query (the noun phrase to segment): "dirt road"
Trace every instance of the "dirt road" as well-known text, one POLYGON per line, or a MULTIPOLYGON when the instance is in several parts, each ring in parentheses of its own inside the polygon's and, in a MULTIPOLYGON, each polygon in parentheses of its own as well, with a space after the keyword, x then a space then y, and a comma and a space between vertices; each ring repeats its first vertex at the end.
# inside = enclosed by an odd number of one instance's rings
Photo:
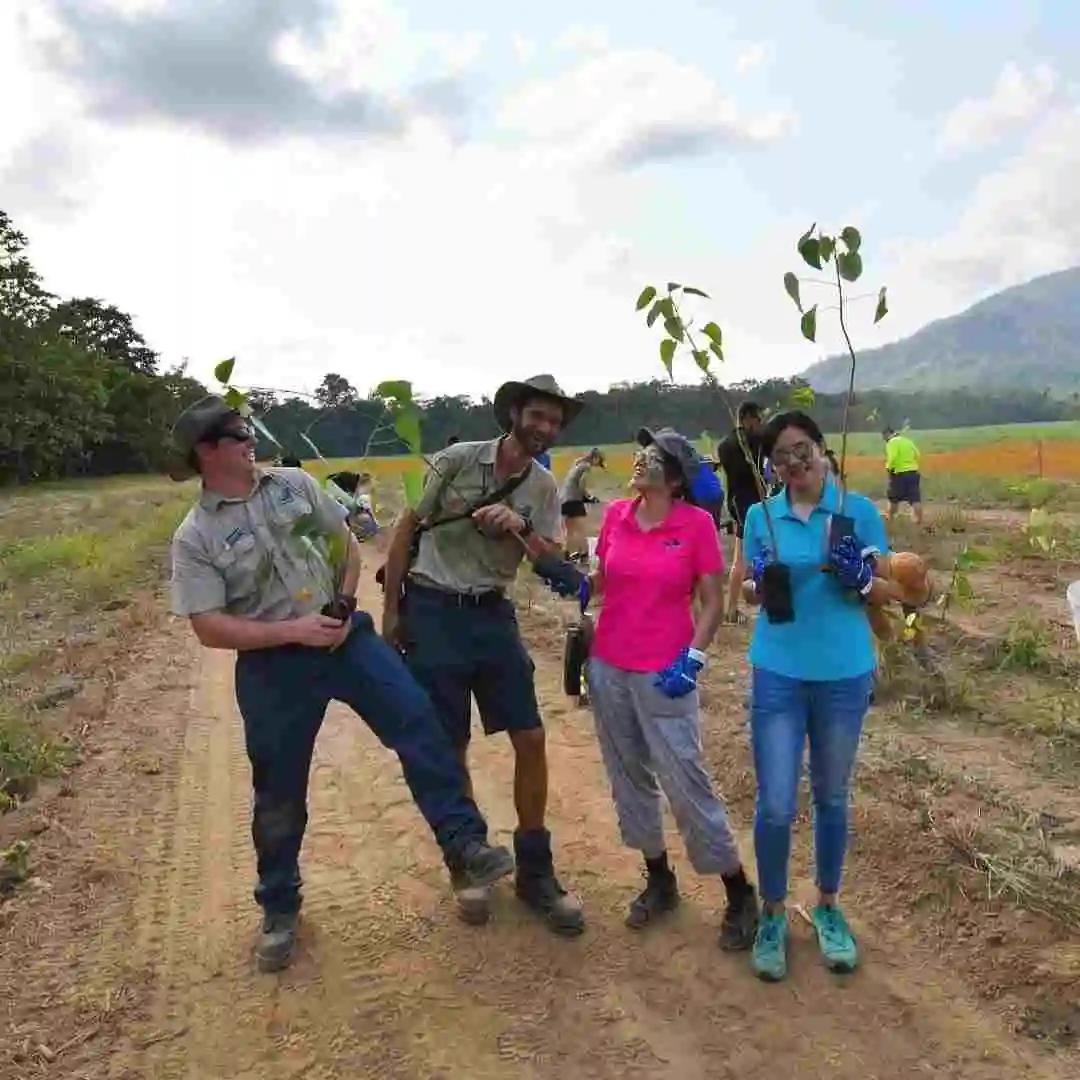
MULTIPOLYGON (((768 987, 751 979, 744 957, 725 956, 715 945, 720 890, 683 873, 690 899, 671 923, 644 936, 623 929, 623 908, 639 883, 636 860, 621 848, 588 713, 574 709, 561 693, 555 655, 536 655, 552 762, 552 826, 563 876, 586 900, 590 929, 580 940, 557 940, 525 914, 504 885, 492 925, 475 930, 458 922, 437 852, 389 755, 346 708, 332 708, 317 747, 305 853, 306 902, 299 956, 281 977, 256 974, 250 953, 257 912, 251 901, 253 862, 248 834, 249 776, 232 694, 230 656, 198 651, 184 627, 174 626, 147 650, 111 707, 120 731, 80 770, 76 799, 55 799, 41 830, 42 877, 7 904, 0 971, 8 1031, 0 1057, 0 1076, 252 1080, 359 1078, 675 1078, 679 1080, 954 1077, 970 1080, 1066 1077, 1065 1067, 1005 1032, 996 1016, 977 1005, 934 955, 874 919, 874 910, 855 911, 866 963, 855 978, 840 983, 821 970, 807 928, 797 925, 790 982, 768 987), (121 738, 141 729, 153 754, 121 738)), ((473 754, 478 796, 497 835, 508 838, 512 827, 511 760, 503 740, 477 740, 473 754)))

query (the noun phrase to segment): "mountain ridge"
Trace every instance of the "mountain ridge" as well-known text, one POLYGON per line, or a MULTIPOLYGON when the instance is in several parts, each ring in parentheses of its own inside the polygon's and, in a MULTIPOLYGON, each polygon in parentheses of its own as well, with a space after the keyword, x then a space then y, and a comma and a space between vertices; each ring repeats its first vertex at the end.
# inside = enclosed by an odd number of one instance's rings
MULTIPOLYGON (((1080 392, 1080 266, 1047 274, 994 293, 958 313, 931 322, 905 339, 858 353, 857 389, 946 391, 978 388, 983 393, 1036 389, 1059 397, 1080 392)), ((819 393, 837 393, 847 389, 849 357, 837 354, 811 365, 801 375, 819 393)))

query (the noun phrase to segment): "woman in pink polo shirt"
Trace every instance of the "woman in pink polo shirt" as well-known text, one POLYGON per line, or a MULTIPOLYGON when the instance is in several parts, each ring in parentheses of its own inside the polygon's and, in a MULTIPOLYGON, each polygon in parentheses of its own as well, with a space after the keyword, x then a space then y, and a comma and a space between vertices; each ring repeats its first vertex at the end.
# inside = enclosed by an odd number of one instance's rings
POLYGON ((596 728, 625 844, 643 854, 648 884, 630 906, 627 925, 640 928, 679 904, 677 883, 665 851, 661 791, 667 797, 692 866, 700 874, 720 874, 729 900, 720 935, 721 946, 731 951, 752 946, 759 916, 755 889, 747 880, 725 807, 716 794, 704 764, 696 679, 723 615, 723 558, 713 518, 696 504, 709 502, 719 481, 686 438, 670 429, 640 430, 632 477, 634 497, 609 504, 596 547, 599 564, 586 593, 602 593, 603 599, 589 661, 589 686, 596 728), (695 622, 693 607, 695 593, 701 598, 700 613, 695 622))

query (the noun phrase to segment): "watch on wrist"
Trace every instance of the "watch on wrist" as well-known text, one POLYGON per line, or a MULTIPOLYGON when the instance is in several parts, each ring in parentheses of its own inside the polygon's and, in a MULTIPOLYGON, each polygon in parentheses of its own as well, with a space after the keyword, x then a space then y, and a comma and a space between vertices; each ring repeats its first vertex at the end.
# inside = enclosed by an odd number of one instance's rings
POLYGON ((519 534, 523 539, 526 538, 532 534, 534 530, 531 520, 523 515, 522 517, 524 524, 519 534))

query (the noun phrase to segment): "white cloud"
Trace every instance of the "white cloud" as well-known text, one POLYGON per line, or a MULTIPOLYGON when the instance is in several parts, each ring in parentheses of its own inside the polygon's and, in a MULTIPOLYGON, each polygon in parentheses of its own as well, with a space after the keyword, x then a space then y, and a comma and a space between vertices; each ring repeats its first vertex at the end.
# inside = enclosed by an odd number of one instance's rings
POLYGON ((565 29, 556 42, 556 47, 565 51, 598 52, 605 52, 609 47, 609 38, 608 31, 603 26, 574 24, 565 29))
MULTIPOLYGON (((327 371, 337 370, 365 390, 388 376, 409 376, 423 393, 490 393, 505 377, 549 370, 572 391, 661 375, 656 339, 632 308, 642 283, 675 273, 723 298, 707 310, 724 325, 730 358, 722 373, 727 381, 796 370, 817 357, 814 349, 802 346, 775 271, 784 258, 767 236, 752 258, 686 258, 682 238, 672 234, 645 258, 635 237, 654 191, 633 171, 583 169, 578 155, 538 153, 526 145, 457 144, 437 119, 414 119, 397 140, 321 139, 299 133, 239 144, 157 119, 135 127, 88 116, 86 100, 32 61, 11 8, 0 4, 0 100, 31 102, 0 130, 0 204, 31 237, 31 256, 51 289, 62 295, 95 295, 128 311, 167 364, 190 357, 192 373, 209 381, 214 362, 235 352, 241 381, 311 391, 327 371), (50 208, 35 177, 45 166, 55 190, 50 208), (65 166, 64 149, 75 132, 77 159, 65 166)), ((610 92, 636 72, 653 74, 634 101, 653 137, 649 122, 669 115, 649 108, 649 95, 689 92, 690 110, 674 112, 680 124, 703 123, 710 138, 720 139, 714 109, 720 93, 703 74, 648 53, 648 63, 598 70, 610 92)), ((337 54, 306 53, 306 76, 348 88, 358 57, 355 37, 337 54)), ((412 73, 405 63, 379 72, 377 85, 390 87, 412 73)), ((642 133, 625 127, 607 149, 625 152, 642 133)), ((718 122, 724 131, 742 121, 731 105, 718 122)), ((784 222, 783 250, 806 222, 784 222)), ((683 360, 676 376, 697 378, 692 361, 683 360)), ((590 106, 590 123, 603 126, 599 100, 590 106)))
POLYGON ((989 96, 981 98, 969 98, 960 102, 944 119, 939 138, 939 145, 944 152, 956 152, 988 146, 1015 130, 1029 124, 1040 116, 1053 101, 1058 87, 1057 73, 1049 65, 1039 64, 1027 74, 1012 62, 1006 64, 989 96))
MULTIPOLYGON (((1043 118, 1028 137, 1018 153, 981 177, 975 184, 953 228, 942 236, 902 241, 892 246, 898 296, 905 295, 908 308, 919 315, 919 322, 949 314, 987 294, 1050 272, 1080 264, 1080 188, 1075 181, 1080 172, 1080 107, 1060 105, 1043 118)), ((914 328, 910 319, 902 326, 905 332, 914 328)))
POLYGON ((772 142, 791 133, 795 119, 785 111, 747 117, 704 72, 655 50, 614 51, 586 61, 574 69, 551 80, 530 84, 507 99, 499 117, 502 127, 548 146, 550 151, 583 164, 627 169, 651 162, 701 155, 719 150, 772 142))
POLYGON ((511 42, 513 51, 517 60, 521 63, 529 63, 535 58, 537 51, 537 47, 535 43, 531 38, 515 33, 512 38, 511 42))
POLYGON ((761 42, 748 45, 739 54, 736 59, 736 72, 741 75, 760 69, 769 63, 773 57, 773 51, 770 45, 761 42))

